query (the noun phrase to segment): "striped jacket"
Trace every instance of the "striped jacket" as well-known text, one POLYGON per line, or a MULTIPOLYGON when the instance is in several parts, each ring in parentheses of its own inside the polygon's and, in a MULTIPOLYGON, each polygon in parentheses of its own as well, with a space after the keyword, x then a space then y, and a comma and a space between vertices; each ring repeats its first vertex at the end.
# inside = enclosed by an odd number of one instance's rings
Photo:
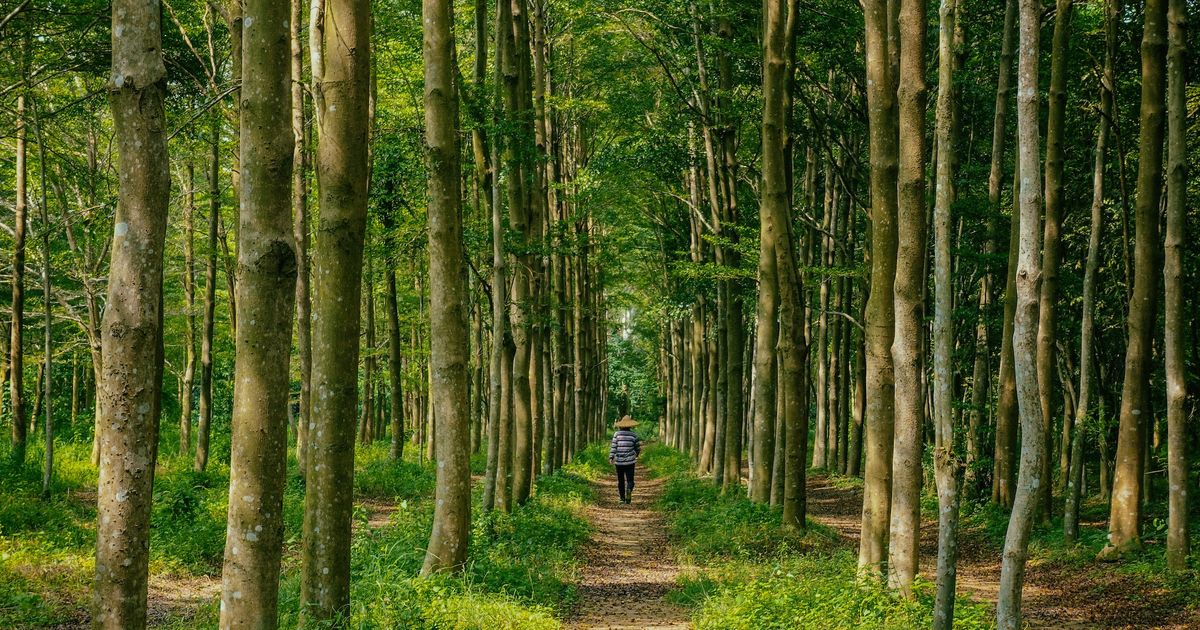
POLYGON ((611 442, 609 456, 610 460, 616 465, 627 465, 634 464, 640 452, 641 446, 640 440, 636 434, 628 430, 622 429, 615 432, 611 442))

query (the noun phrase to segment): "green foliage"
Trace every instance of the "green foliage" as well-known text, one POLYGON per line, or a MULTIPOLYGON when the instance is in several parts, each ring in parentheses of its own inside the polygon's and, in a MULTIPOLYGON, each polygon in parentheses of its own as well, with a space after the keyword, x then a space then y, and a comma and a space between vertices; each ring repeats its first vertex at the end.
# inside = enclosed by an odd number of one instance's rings
MULTIPOLYGON (((916 601, 903 600, 879 584, 866 584, 856 581, 856 561, 852 550, 842 548, 829 553, 817 552, 785 556, 773 562, 755 565, 736 565, 720 574, 718 580, 710 577, 684 579, 680 601, 695 606, 694 623, 699 630, 780 629, 918 628, 932 626, 933 588, 926 582, 918 583, 916 601)), ((990 612, 986 606, 958 602, 955 612, 955 627, 967 629, 991 627, 990 612)))
MULTIPOLYGON (((834 531, 811 521, 805 534, 782 531, 780 509, 751 502, 741 492, 723 493, 709 482, 688 475, 689 458, 657 444, 646 451, 645 461, 653 472, 670 476, 659 506, 667 516, 669 535, 686 565, 696 567, 684 574, 670 598, 693 611, 692 622, 697 629, 780 629, 903 628, 926 627, 932 625, 933 591, 931 584, 919 582, 916 601, 903 600, 878 583, 861 583, 857 577, 855 556, 834 531)), ((991 628, 989 608, 962 600, 956 604, 956 628, 991 628)))
POLYGON ((686 475, 691 469, 691 462, 689 457, 680 451, 669 447, 660 442, 654 441, 644 446, 639 463, 647 468, 652 477, 666 477, 686 475))
POLYGON ((667 515, 672 539, 689 562, 702 563, 727 560, 763 561, 786 554, 804 551, 832 544, 836 537, 828 529, 812 523, 808 535, 786 532, 780 526, 782 519, 780 509, 749 501, 740 493, 724 493, 711 483, 691 476, 676 476, 668 481, 660 506, 667 515))
MULTIPOLYGON (((379 443, 357 448, 355 526, 352 554, 352 628, 559 628, 558 619, 576 599, 573 583, 578 550, 591 533, 581 510, 593 497, 588 481, 608 472, 604 445, 590 445, 567 470, 540 478, 536 495, 512 514, 483 514, 476 496, 470 560, 462 576, 427 579, 418 577, 432 520, 435 475, 432 463, 418 463, 413 448, 404 462, 390 461, 386 444, 379 443)), ((25 464, 17 467, 0 451, 0 628, 38 628, 78 619, 89 604, 95 537, 95 473, 87 444, 69 444, 58 450, 59 472, 51 499, 40 498, 40 444, 32 444, 25 464)), ((223 554, 229 468, 214 461, 206 473, 193 472, 189 456, 161 457, 156 481, 151 533, 151 581, 195 580, 203 592, 216 593, 223 554)), ((291 473, 284 493, 285 553, 281 592, 281 626, 295 627, 299 608, 299 567, 297 553, 302 524, 304 491, 302 479, 291 473)), ((215 600, 168 609, 164 628, 214 627, 218 610, 215 600)))
POLYGON ((565 471, 588 480, 596 480, 612 473, 612 467, 608 462, 609 445, 605 442, 590 445, 577 453, 574 460, 565 466, 565 471))

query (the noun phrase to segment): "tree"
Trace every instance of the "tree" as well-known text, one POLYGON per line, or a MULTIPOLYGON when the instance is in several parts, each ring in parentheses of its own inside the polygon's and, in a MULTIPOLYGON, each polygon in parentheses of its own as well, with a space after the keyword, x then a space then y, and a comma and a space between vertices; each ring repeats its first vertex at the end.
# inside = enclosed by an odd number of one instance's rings
POLYGON ((1048 438, 1044 440, 1046 452, 1042 460, 1041 479, 1047 481, 1038 488, 1040 501, 1039 511, 1043 522, 1048 523, 1052 515, 1053 488, 1049 481, 1052 477, 1051 434, 1053 424, 1052 403, 1056 378, 1054 378, 1058 288, 1058 270, 1062 247, 1061 238, 1064 187, 1063 176, 1067 68, 1066 59, 1073 0, 1057 0, 1055 23, 1051 47, 1051 70, 1046 138, 1045 177, 1045 215, 1042 260, 1042 283, 1040 289, 1038 334, 1036 355, 1039 389, 1039 400, 1044 432, 1048 438))
POLYGON ((430 323, 432 390, 436 423, 437 482, 434 524, 421 573, 458 569, 466 562, 470 520, 469 411, 467 387, 467 366, 469 359, 466 293, 462 269, 465 264, 460 207, 457 89, 454 61, 453 10, 450 0, 423 0, 426 147, 429 170, 428 199, 430 270, 430 323))
POLYGON ((1167 561, 1170 568, 1178 572, 1185 569, 1190 544, 1189 535, 1187 489, 1189 482, 1187 446, 1187 414, 1185 407, 1187 392, 1186 371, 1184 361, 1184 329, 1182 274, 1182 250, 1186 237, 1186 214, 1185 205, 1187 178, 1186 109, 1184 68, 1186 49, 1185 36, 1187 12, 1183 0, 1168 0, 1167 101, 1168 105, 1167 212, 1164 263, 1164 283, 1166 295, 1165 315, 1167 394, 1169 511, 1167 537, 1167 561))
POLYGON ((316 166, 321 208, 314 259, 313 388, 324 393, 314 398, 308 448, 302 560, 301 604, 304 623, 344 625, 349 599, 351 518, 354 440, 357 405, 357 346, 346 348, 345 339, 359 339, 363 252, 367 205, 370 62, 370 6, 366 0, 330 0, 314 3, 314 14, 310 19, 314 97, 319 136, 316 166))
POLYGON ((24 286, 27 228, 28 218, 26 125, 25 121, 26 97, 23 89, 17 98, 16 154, 16 197, 14 209, 12 292, 12 310, 9 370, 10 374, 10 396, 12 427, 13 461, 20 463, 24 461, 27 441, 28 421, 24 397, 24 286))
POLYGON ((1042 423, 1036 362, 1037 325, 1041 275, 1039 256, 1041 246, 1040 217, 1043 193, 1040 160, 1038 72, 1041 8, 1041 0, 1019 0, 1019 39, 1017 87, 1018 151, 1020 178, 1020 226, 1016 275, 1016 307, 1013 323, 1014 370, 1021 427, 1021 448, 1017 484, 1004 544, 997 608, 997 626, 1002 630, 1016 630, 1021 627, 1021 595, 1030 533, 1038 508, 1039 486, 1047 480, 1041 479, 1046 433, 1042 423))
MULTIPOLYGON (((988 181, 988 202, 989 214, 983 251, 987 255, 994 254, 999 225, 1008 97, 1015 35, 1016 9, 1017 0, 1006 0, 1006 6, 994 106, 990 165, 988 181)), ((979 279, 978 290, 979 310, 976 321, 974 365, 972 375, 971 413, 966 439, 966 477, 964 486, 970 491, 976 490, 977 463, 981 458, 980 429, 987 415, 987 394, 990 381, 989 366, 990 346, 987 316, 992 300, 993 275, 990 269, 979 279)), ((993 479, 993 488, 997 488, 997 482, 993 479)))
POLYGON ((933 375, 933 402, 935 435, 934 468, 938 499, 938 547, 934 625, 937 630, 953 628, 956 577, 959 498, 959 460, 955 452, 953 395, 954 383, 953 359, 954 343, 951 256, 952 246, 951 239, 952 210, 955 199, 956 130, 953 123, 955 86, 954 41, 958 8, 957 0, 941 0, 939 8, 938 65, 938 91, 936 105, 936 182, 934 216, 934 270, 933 375))
POLYGON ((924 257, 926 245, 925 150, 925 65, 926 13, 924 0, 902 0, 900 8, 900 74, 898 78, 899 150, 896 274, 894 285, 895 336, 891 350, 894 368, 895 402, 893 460, 888 563, 888 583, 906 597, 913 598, 912 584, 918 568, 918 542, 920 526, 920 492, 923 473, 921 428, 925 412, 925 393, 923 381, 923 302, 926 280, 924 257))
POLYGON ((1101 553, 1101 558, 1117 557, 1141 550, 1140 529, 1143 505, 1144 444, 1153 415, 1150 405, 1150 355, 1156 316, 1159 236, 1158 227, 1163 169, 1164 102, 1167 28, 1166 0, 1146 0, 1144 30, 1141 48, 1142 79, 1140 112, 1141 116, 1135 220, 1134 285, 1128 308, 1128 341, 1124 367, 1115 473, 1110 511, 1108 544, 1101 553))
POLYGON ((894 335, 894 311, 893 292, 896 264, 896 237, 898 137, 895 79, 891 69, 889 33, 892 21, 885 0, 864 0, 866 35, 867 100, 869 127, 871 212, 871 249, 870 290, 866 308, 865 336, 866 364, 865 457, 863 513, 858 562, 860 571, 882 575, 882 567, 886 558, 891 496, 894 407, 894 380, 891 348, 894 335))
POLYGON ((290 377, 289 369, 297 267, 291 202, 293 155, 290 60, 290 5, 272 0, 244 0, 242 27, 242 83, 240 101, 240 203, 239 208, 236 355, 230 467, 228 523, 222 579, 221 626, 230 627, 273 628, 277 625, 278 586, 283 542, 283 495, 286 475, 290 377))
MULTIPOLYGON (((1081 339, 1080 346, 1079 388, 1070 448, 1069 465, 1063 523, 1064 538, 1069 544, 1078 540, 1078 519, 1082 488, 1084 427, 1091 411, 1092 369, 1097 274, 1099 269, 1104 204, 1105 158, 1113 109, 1114 63, 1117 41, 1116 32, 1119 0, 1105 0, 1105 28, 1106 50, 1100 92, 1100 114, 1097 126, 1093 173, 1093 187, 1087 256, 1082 291, 1081 339)), ((1099 464, 1103 470, 1108 464, 1102 460, 1099 464)))
POLYGON ((103 337, 104 371, 100 384, 101 425, 97 539, 93 601, 93 627, 133 630, 146 626, 150 510, 157 451, 163 352, 163 258, 168 210, 170 181, 165 122, 166 70, 161 48, 160 7, 158 0, 113 0, 112 29, 125 34, 113 41, 110 100, 119 157, 120 188, 116 213, 103 337))
POLYGON ((185 185, 184 230, 184 259, 183 282, 186 324, 185 329, 185 365, 181 384, 182 396, 180 402, 180 438, 179 447, 181 453, 191 453, 191 425, 194 382, 196 362, 195 341, 195 314, 194 227, 195 208, 194 165, 188 160, 186 168, 187 181, 185 185))
POLYGON ((305 93, 303 77, 302 6, 304 0, 291 0, 291 30, 290 34, 291 56, 290 68, 291 80, 291 121, 293 137, 292 204, 294 219, 293 227, 296 252, 296 339, 300 373, 300 395, 296 434, 296 456, 298 468, 302 475, 306 472, 306 446, 308 426, 311 421, 311 384, 312 362, 311 303, 309 269, 309 224, 307 172, 307 135, 305 121, 305 93))

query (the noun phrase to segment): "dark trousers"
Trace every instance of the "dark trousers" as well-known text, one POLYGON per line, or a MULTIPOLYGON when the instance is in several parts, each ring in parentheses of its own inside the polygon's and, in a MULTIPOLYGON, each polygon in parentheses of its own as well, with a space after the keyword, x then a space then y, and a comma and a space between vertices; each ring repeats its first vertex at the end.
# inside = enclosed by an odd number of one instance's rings
POLYGON ((616 465, 619 497, 623 500, 631 496, 634 485, 635 465, 634 463, 623 465, 616 465))

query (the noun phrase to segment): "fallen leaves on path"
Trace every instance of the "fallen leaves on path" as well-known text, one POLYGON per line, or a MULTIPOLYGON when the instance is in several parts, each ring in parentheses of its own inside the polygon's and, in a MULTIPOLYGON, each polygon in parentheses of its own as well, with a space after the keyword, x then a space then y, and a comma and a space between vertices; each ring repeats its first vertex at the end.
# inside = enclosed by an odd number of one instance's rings
POLYGON ((649 480, 642 466, 637 471, 633 504, 622 505, 617 497, 615 476, 610 476, 594 486, 600 501, 587 509, 587 516, 593 527, 593 533, 587 546, 579 583, 580 601, 567 627, 579 630, 687 630, 690 626, 686 610, 665 600, 666 594, 674 588, 680 569, 669 546, 662 515, 648 507, 662 495, 664 479, 649 480))

